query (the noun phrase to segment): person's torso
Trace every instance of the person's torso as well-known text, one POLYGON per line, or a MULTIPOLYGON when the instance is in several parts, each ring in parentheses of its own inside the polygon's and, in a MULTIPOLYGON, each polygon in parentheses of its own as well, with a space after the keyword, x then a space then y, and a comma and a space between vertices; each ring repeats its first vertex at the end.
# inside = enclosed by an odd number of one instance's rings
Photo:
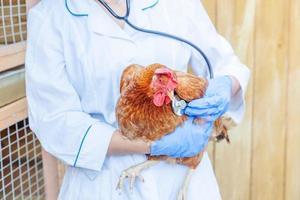
MULTIPOLYGON (((160 63, 176 70, 186 71, 191 54, 191 49, 186 45, 171 39, 136 31, 127 25, 122 30, 104 10, 95 2, 90 0, 89 5, 89 17, 81 17, 69 16, 66 25, 68 26, 64 41, 64 52, 67 72, 71 82, 81 99, 82 109, 86 112, 98 117, 104 117, 104 120, 111 124, 115 124, 115 106, 119 96, 119 85, 122 72, 129 64, 139 64, 145 66, 155 63, 160 63)), ((130 19, 133 23, 143 28, 161 31, 184 37, 185 34, 184 21, 176 19, 175 11, 171 7, 167 10, 163 0, 154 9, 142 10, 143 6, 140 0, 132 1, 130 19)))

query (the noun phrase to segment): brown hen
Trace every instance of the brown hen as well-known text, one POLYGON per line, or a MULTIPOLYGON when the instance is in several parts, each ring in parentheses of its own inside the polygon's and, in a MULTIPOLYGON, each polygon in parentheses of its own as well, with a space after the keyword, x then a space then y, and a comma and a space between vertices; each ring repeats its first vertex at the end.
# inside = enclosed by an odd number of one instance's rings
MULTIPOLYGON (((130 65, 124 70, 121 78, 120 91, 121 94, 116 109, 116 117, 122 134, 129 139, 142 139, 148 142, 151 142, 159 139, 165 135, 172 132, 187 119, 187 116, 177 116, 172 109, 171 102, 176 95, 187 102, 203 97, 208 83, 206 79, 187 73, 172 70, 161 64, 153 64, 147 67, 137 65, 130 65)), ((148 161, 132 167, 124 171, 120 178, 118 188, 121 189, 124 179, 139 174, 142 170, 155 164, 160 160, 166 160, 170 162, 182 164, 187 166, 191 169, 195 169, 202 159, 203 151, 196 156, 189 158, 172 158, 165 156, 148 156, 148 161)), ((227 134, 228 124, 225 125, 220 118, 214 123, 214 130, 212 135, 218 141, 225 138, 229 143, 229 139, 227 134)), ((182 189, 179 194, 178 199, 184 198, 192 170, 188 174, 182 189)), ((204 121, 196 118, 193 122, 201 124, 204 121)))

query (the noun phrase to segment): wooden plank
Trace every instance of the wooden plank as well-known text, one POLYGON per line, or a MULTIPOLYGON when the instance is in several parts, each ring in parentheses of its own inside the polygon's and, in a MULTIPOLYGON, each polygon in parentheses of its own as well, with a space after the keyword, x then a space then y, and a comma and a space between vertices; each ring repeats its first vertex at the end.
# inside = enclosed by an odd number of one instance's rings
POLYGON ((25 89, 25 72, 24 68, 19 68, 8 72, 0 73, 0 108, 26 96, 25 89))
POLYGON ((234 27, 235 19, 234 21, 235 13, 235 4, 234 0, 218 0, 217 9, 217 15, 216 22, 217 20, 216 27, 217 29, 220 34, 229 40, 231 40, 234 27))
MULTIPOLYGON (((205 0, 203 1, 202 1, 205 8, 207 12, 210 17, 211 21, 215 24, 216 24, 216 19, 217 15, 216 11, 217 5, 217 0, 205 0)), ((213 166, 214 166, 215 154, 215 143, 211 142, 210 142, 208 146, 207 151, 208 153, 213 166)))
POLYGON ((1 108, 0 109, 0 130, 9 127, 9 126, 14 124, 19 121, 25 119, 27 116, 27 105, 26 98, 23 98, 13 103, 8 105, 1 108))
POLYGON ((258 1, 256 19, 255 48, 255 65, 254 102, 253 125, 252 155, 251 188, 251 199, 265 199, 280 200, 284 199, 284 156, 286 117, 286 91, 287 86, 286 81, 287 73, 287 41, 288 25, 287 21, 288 15, 288 5, 287 1, 269 0, 267 1, 258 1))
POLYGON ((20 2, 22 4, 26 1, 24 0, 3 0, 3 5, 12 5, 10 4, 14 5, 18 4, 20 2))
POLYGON ((287 102, 288 112, 287 121, 288 125, 287 129, 286 152, 286 162, 285 197, 286 200, 300 200, 300 128, 299 124, 300 114, 300 108, 299 104, 300 100, 300 84, 299 80, 300 74, 300 61, 299 57, 300 53, 300 48, 299 44, 300 38, 300 0, 290 0, 290 4, 289 31, 289 75, 288 79, 289 79, 287 88, 288 94, 288 104, 287 102))
POLYGON ((203 0, 202 2, 211 20, 214 24, 216 24, 217 10, 217 0, 203 0))
MULTIPOLYGON (((214 165, 215 171, 219 185, 222 198, 226 200, 228 195, 225 191, 232 185, 229 183, 232 175, 230 171, 231 170, 228 170, 227 166, 229 166, 229 162, 224 163, 224 159, 227 158, 226 153, 229 149, 231 146, 223 142, 222 142, 215 145, 214 156, 214 165), (222 150, 225 151, 225 152, 222 152, 222 150)), ((231 37, 232 39, 234 24, 234 11, 235 5, 234 0, 218 0, 217 8, 216 27, 218 32, 224 37, 231 42, 232 42, 231 37)), ((233 134, 231 132, 231 139, 233 134)))
POLYGON ((0 46, 0 72, 13 68, 20 65, 24 64, 25 60, 25 56, 26 42, 20 42, 18 43, 4 46, 0 46))
MULTIPOLYGON (((221 143, 216 145, 215 162, 215 170, 220 186, 221 193, 224 200, 236 200, 241 199, 245 200, 249 199, 250 189, 249 190, 250 180, 251 143, 252 108, 253 96, 252 90, 253 86, 253 76, 251 78, 246 99, 246 111, 244 121, 236 128, 230 132, 231 144, 221 143)), ((255 12, 255 1, 249 1, 245 0, 239 1, 231 0, 230 2, 223 0, 218 3, 218 30, 230 41, 241 61, 251 68, 252 68, 254 60, 253 55, 253 36, 255 12)))

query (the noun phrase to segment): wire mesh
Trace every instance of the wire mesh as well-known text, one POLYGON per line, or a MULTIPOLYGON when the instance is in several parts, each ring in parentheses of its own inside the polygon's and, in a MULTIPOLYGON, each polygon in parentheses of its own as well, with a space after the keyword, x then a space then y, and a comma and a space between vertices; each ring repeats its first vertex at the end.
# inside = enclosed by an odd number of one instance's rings
POLYGON ((41 146, 35 135, 29 130, 28 119, 25 119, 3 130, 0 130, 0 200, 12 200, 27 199, 31 200, 40 199, 45 199, 45 193, 43 173, 43 168, 41 146))
POLYGON ((6 45, 19 42, 25 40, 26 40, 26 32, 27 34, 26 25, 26 4, 25 0, 0 0, 0 45, 6 45))

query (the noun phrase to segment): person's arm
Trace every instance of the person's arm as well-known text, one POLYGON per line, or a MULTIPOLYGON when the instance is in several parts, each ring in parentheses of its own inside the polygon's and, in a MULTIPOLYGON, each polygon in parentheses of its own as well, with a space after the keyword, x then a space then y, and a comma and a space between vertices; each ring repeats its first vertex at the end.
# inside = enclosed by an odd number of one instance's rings
POLYGON ((137 152, 143 153, 147 152, 141 142, 132 142, 132 144, 122 140, 118 135, 113 133, 117 129, 104 121, 100 121, 83 111, 80 98, 76 90, 71 82, 67 72, 71 66, 67 66, 65 62, 63 48, 63 35, 62 26, 63 20, 56 17, 52 7, 47 8, 46 2, 42 1, 30 11, 28 19, 28 33, 26 63, 26 89, 28 105, 28 114, 30 127, 37 136, 43 148, 57 158, 72 166, 100 171, 108 151, 111 153, 124 152, 128 152, 132 153, 137 152))
MULTIPOLYGON (((195 0, 191 0, 186 3, 185 8, 186 12, 185 16, 187 17, 188 25, 187 37, 201 48, 207 56, 211 63, 214 73, 216 81, 212 82, 211 89, 216 90, 215 86, 222 86, 222 83, 216 83, 220 80, 227 84, 229 83, 222 77, 226 76, 231 78, 231 84, 227 86, 227 88, 231 87, 230 92, 230 94, 217 94, 219 99, 225 99, 230 101, 228 102, 214 101, 208 101, 214 98, 206 99, 209 100, 198 105, 199 109, 202 109, 202 113, 207 112, 203 110, 203 105, 208 103, 211 105, 215 102, 222 104, 229 104, 226 106, 221 105, 226 109, 218 114, 222 114, 225 112, 229 116, 237 123, 241 122, 245 108, 245 101, 244 99, 250 73, 248 68, 244 64, 240 62, 239 58, 237 57, 228 41, 217 32, 202 4, 201 1, 195 0)), ((194 72, 199 75, 205 75, 206 73, 206 63, 199 53, 193 50, 190 63, 194 72)), ((205 98, 213 93, 213 92, 205 96, 205 98)), ((219 105, 214 105, 218 107, 219 105)))
MULTIPOLYGON (((40 12, 35 8, 30 11, 28 19, 28 39, 26 61, 26 85, 29 114, 30 126, 39 139, 44 149, 66 163, 73 166, 96 170, 100 170, 106 155, 137 154, 150 154, 150 143, 140 140, 130 140, 124 137, 120 132, 110 125, 106 123, 93 118, 89 114, 82 111, 79 97, 75 89, 69 81, 64 60, 61 33, 59 32, 57 22, 55 19, 50 20, 49 17, 40 12)), ((38 6, 44 6, 42 1, 38 6)))
POLYGON ((142 140, 130 140, 123 136, 119 130, 116 130, 113 134, 108 149, 108 155, 112 155, 131 154, 149 154, 150 152, 150 143, 148 143, 142 140))
POLYGON ((213 124, 212 122, 207 122, 203 124, 198 125, 193 122, 193 118, 189 118, 182 126, 178 126, 175 131, 171 133, 166 135, 160 139, 149 143, 141 140, 130 140, 126 138, 117 130, 113 134, 108 150, 108 155, 135 154, 148 154, 154 156, 164 155, 177 158, 180 157, 192 157, 196 155, 205 148, 208 142, 212 132, 213 124))

